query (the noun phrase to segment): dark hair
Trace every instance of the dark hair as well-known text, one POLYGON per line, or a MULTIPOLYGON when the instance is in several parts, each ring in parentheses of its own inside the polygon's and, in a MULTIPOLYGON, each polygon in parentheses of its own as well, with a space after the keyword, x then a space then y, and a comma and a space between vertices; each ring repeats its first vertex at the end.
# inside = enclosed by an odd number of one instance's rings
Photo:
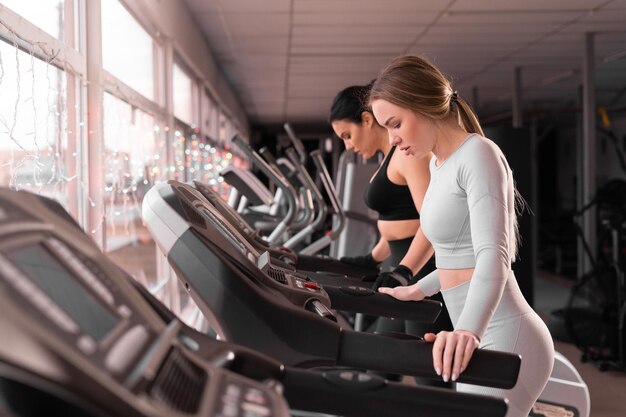
POLYGON ((348 87, 339 92, 335 97, 332 104, 329 117, 329 122, 331 123, 338 120, 348 120, 355 123, 362 123, 362 111, 369 111, 367 104, 367 100, 372 83, 367 84, 366 86, 358 85, 348 87))

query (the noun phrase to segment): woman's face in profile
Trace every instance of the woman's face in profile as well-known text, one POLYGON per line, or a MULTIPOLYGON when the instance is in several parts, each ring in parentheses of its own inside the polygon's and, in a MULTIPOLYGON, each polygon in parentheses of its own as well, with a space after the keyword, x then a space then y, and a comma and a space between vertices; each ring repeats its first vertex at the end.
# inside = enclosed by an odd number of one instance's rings
POLYGON ((382 99, 372 101, 372 109, 378 123, 388 130, 390 145, 395 146, 406 155, 412 155, 418 158, 423 158, 431 152, 434 146, 433 136, 427 118, 423 117, 409 109, 398 106, 382 99))
POLYGON ((360 124, 350 120, 337 120, 332 122, 332 128, 337 136, 345 142, 346 149, 350 149, 367 159, 373 157, 379 149, 378 148, 372 127, 372 123, 375 123, 372 115, 368 113, 364 112, 363 120, 360 124))

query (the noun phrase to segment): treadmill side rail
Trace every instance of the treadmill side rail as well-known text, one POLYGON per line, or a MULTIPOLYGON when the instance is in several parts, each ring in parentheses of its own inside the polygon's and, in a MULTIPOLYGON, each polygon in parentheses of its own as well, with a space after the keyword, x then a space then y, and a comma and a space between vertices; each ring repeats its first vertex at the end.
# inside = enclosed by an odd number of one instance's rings
MULTIPOLYGON (((435 372, 432 362, 432 344, 415 340, 396 339, 392 337, 351 331, 342 331, 342 336, 337 364, 341 366, 347 366, 436 379, 442 379, 435 372), (376 357, 377 361, 372 361, 371 357, 376 357)), ((460 375, 458 382, 507 389, 513 388, 517 381, 521 364, 521 357, 515 354, 486 350, 476 350, 466 370, 460 375)))

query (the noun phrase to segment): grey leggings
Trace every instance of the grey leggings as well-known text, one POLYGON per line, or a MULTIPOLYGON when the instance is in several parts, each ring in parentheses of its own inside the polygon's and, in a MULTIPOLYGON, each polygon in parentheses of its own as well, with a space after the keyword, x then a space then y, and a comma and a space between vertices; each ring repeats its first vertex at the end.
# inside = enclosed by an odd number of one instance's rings
MULTIPOLYGON (((524 299, 512 271, 511 271, 502 296, 497 308, 481 341, 480 348, 521 354, 522 360, 518 382, 514 388, 509 390, 496 389, 466 384, 456 383, 457 391, 504 397, 509 399, 507 417, 528 417, 532 406, 543 390, 551 373, 554 361, 554 347, 551 335, 545 324, 524 299)), ((449 289, 441 291, 453 324, 456 324, 464 308, 470 281, 449 289)))

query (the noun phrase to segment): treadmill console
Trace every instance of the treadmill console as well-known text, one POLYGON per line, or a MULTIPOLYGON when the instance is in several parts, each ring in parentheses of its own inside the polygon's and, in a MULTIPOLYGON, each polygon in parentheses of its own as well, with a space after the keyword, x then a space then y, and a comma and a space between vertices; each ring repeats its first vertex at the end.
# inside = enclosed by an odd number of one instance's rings
POLYGON ((318 295, 323 291, 321 286, 304 274, 294 271, 275 266, 271 264, 271 257, 269 252, 265 252, 258 257, 257 264, 258 268, 264 272, 275 281, 292 290, 295 291, 318 295))
POLYGON ((235 226, 248 240, 268 251, 273 252, 273 255, 288 263, 296 263, 298 255, 287 248, 281 248, 275 247, 268 242, 262 239, 250 225, 234 210, 209 186, 198 181, 194 181, 194 186, 202 195, 222 216, 227 217, 228 223, 235 226))
MULTIPOLYGON (((205 198, 214 206, 230 210, 230 206, 225 202, 221 198, 221 197, 208 186, 198 181, 194 181, 194 186, 202 195, 205 198)), ((254 233, 254 229, 248 225, 244 219, 236 212, 232 212, 233 215, 230 220, 231 222, 235 221, 237 226, 242 230, 250 233, 254 233)))
POLYGON ((138 355, 147 348, 149 342, 156 337, 154 333, 129 306, 129 302, 99 267, 88 258, 54 237, 36 233, 16 239, 3 239, 0 243, 0 275, 12 297, 42 322, 48 322, 50 328, 69 345, 89 358, 98 366, 109 371, 118 381, 123 382, 138 355))
POLYGON ((170 181, 169 183, 177 196, 185 218, 188 222, 190 227, 208 243, 216 241, 214 235, 218 233, 231 244, 232 248, 220 248, 232 254, 237 251, 241 256, 237 259, 239 264, 247 264, 256 270, 255 278, 272 291, 278 291, 294 304, 329 319, 335 320, 334 314, 330 310, 330 300, 327 293, 320 285, 303 274, 276 266, 270 264, 270 256, 268 252, 259 253, 238 230, 228 223, 221 213, 200 194, 197 190, 186 184, 170 181), (315 300, 317 308, 310 307, 315 300))
POLYGON ((182 337, 183 327, 176 319, 167 326, 128 280, 128 276, 107 259, 84 233, 68 220, 68 215, 58 206, 30 193, 0 189, 0 328, 12 330, 7 336, 14 342, 0 344, 0 362, 13 364, 35 375, 40 375, 115 415, 175 415, 179 413, 218 416, 288 416, 286 403, 275 391, 260 383, 224 369, 223 362, 210 359, 236 355, 228 346, 216 341, 212 355, 197 356, 189 347, 189 338, 182 337))

